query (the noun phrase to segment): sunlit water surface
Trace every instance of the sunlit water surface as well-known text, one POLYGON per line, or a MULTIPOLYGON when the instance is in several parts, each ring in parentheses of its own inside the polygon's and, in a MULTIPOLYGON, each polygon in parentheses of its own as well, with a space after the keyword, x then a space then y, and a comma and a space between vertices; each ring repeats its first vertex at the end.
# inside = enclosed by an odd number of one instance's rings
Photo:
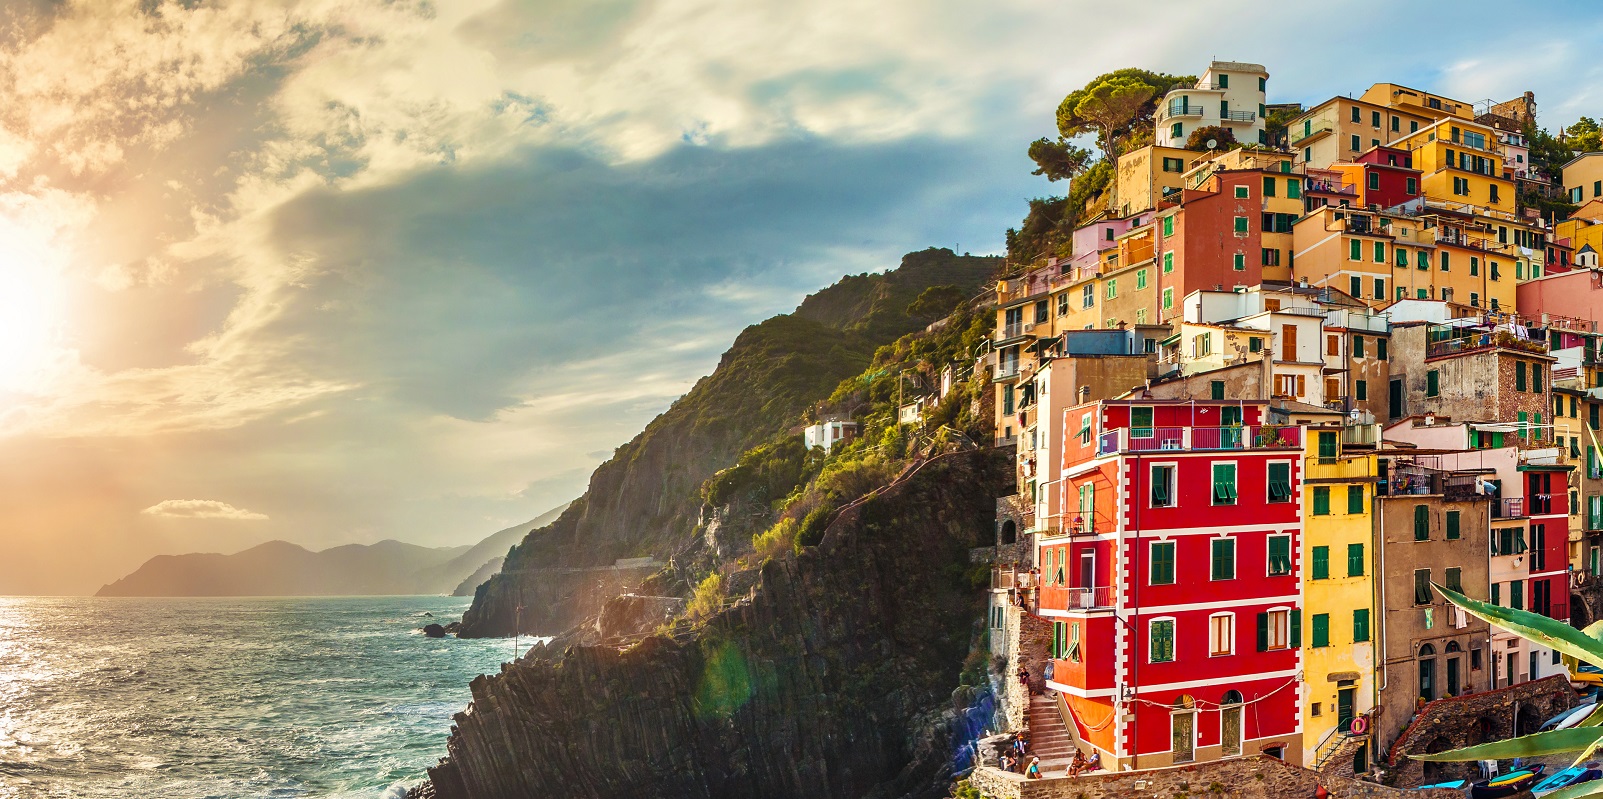
POLYGON ((417 629, 427 622, 459 619, 468 599, 435 597, 314 599, 144 599, 0 598, 0 799, 30 797, 219 797, 398 797, 443 753, 452 714, 466 707, 469 681, 479 673, 494 673, 511 653, 512 642, 425 639, 417 629))

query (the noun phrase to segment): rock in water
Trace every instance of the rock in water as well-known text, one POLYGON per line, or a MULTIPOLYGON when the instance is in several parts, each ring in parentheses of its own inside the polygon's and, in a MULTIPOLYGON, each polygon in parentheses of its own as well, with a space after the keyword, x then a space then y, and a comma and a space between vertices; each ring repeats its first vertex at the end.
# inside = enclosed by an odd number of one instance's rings
POLYGON ((444 638, 447 634, 446 628, 436 623, 431 623, 422 628, 425 635, 430 638, 444 638))

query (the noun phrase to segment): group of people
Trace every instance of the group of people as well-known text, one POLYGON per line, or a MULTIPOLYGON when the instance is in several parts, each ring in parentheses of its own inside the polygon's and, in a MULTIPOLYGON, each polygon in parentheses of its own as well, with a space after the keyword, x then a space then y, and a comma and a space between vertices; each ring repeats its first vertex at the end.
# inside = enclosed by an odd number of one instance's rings
POLYGON ((1007 747, 1001 754, 999 760, 999 766, 1002 770, 1017 773, 1021 773, 1028 779, 1040 779, 1042 776, 1039 765, 1039 757, 1028 754, 1028 741, 1023 731, 1018 731, 1014 736, 1007 747))
POLYGON ((1067 769, 1068 776, 1077 776, 1081 774, 1096 771, 1101 769, 1099 752, 1093 751, 1089 758, 1077 749, 1067 769))

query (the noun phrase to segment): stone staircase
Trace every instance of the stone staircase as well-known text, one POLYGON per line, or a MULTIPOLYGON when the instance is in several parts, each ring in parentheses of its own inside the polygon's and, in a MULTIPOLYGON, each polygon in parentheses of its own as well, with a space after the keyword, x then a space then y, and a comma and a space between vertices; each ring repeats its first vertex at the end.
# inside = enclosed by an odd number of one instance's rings
POLYGON ((1027 715, 1031 753, 1039 758, 1042 775, 1046 777, 1062 777, 1078 748, 1077 734, 1066 726, 1059 711, 1056 699, 1041 695, 1031 696, 1027 715))

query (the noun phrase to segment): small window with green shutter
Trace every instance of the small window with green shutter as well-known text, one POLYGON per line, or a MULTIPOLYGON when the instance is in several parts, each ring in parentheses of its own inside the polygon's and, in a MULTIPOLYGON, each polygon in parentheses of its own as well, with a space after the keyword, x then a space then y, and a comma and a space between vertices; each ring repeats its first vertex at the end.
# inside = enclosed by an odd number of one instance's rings
POLYGON ((1437 370, 1429 370, 1427 374, 1426 396, 1431 397, 1439 396, 1439 374, 1437 370))
POLYGON ((1378 338, 1376 341, 1376 356, 1377 360, 1384 361, 1388 360, 1388 340, 1384 338, 1378 338))
POLYGON ((1531 371, 1532 391, 1535 393, 1543 393, 1542 365, 1538 364, 1532 364, 1531 371))
POLYGON ((1354 396, 1357 401, 1367 401, 1367 381, 1363 379, 1358 379, 1354 381, 1354 396))
POLYGON ((1450 510, 1445 513, 1445 538, 1449 540, 1460 539, 1460 511, 1454 510, 1450 510))
POLYGON ((1360 642, 1366 642, 1370 640, 1369 623, 1369 611, 1366 607, 1353 610, 1353 640, 1355 643, 1360 642))
POLYGON ((1357 261, 1361 259, 1361 248, 1362 244, 1360 240, 1356 239, 1349 239, 1349 260, 1357 261))
POLYGON ((1163 220, 1162 231, 1164 236, 1174 236, 1174 216, 1165 216, 1163 220))
POLYGON ((1175 543, 1171 541, 1165 542, 1153 542, 1151 546, 1151 567, 1149 585, 1170 585, 1175 583, 1175 543))
POLYGON ((1248 218, 1244 216, 1236 216, 1234 219, 1234 232, 1240 234, 1246 234, 1248 231, 1248 218))
POLYGON ((1526 363, 1522 361, 1515 361, 1515 391, 1525 392, 1527 387, 1526 363))
POLYGON ((1237 501, 1236 468, 1234 464, 1214 464, 1212 471, 1213 482, 1212 501, 1213 505, 1235 505, 1237 501))
POLYGON ((1153 663, 1170 662, 1174 661, 1174 620, 1155 620, 1150 623, 1150 638, 1149 661, 1153 663))
POLYGON ((1269 576, 1278 576, 1289 575, 1291 571, 1290 544, 1291 540, 1290 536, 1269 536, 1268 541, 1268 557, 1267 572, 1269 576))
POLYGON ((1225 397, 1225 383, 1222 381, 1210 381, 1210 397, 1214 400, 1223 400, 1225 397))
MULTIPOLYGON (((1287 179, 1287 197, 1293 199, 1300 199, 1300 181, 1295 178, 1287 179)), ((1289 162, 1283 162, 1281 166, 1286 167, 1290 166, 1289 162)))
POLYGON ((1313 546, 1311 550, 1311 580, 1329 579, 1329 546, 1313 546))
POLYGON ((1348 545, 1347 554, 1347 576, 1352 577, 1364 576, 1365 572, 1364 544, 1360 543, 1353 543, 1348 545))
POLYGON ((1309 646, 1313 648, 1322 648, 1330 646, 1329 635, 1329 614, 1321 613, 1311 615, 1311 638, 1309 646))
POLYGON ((1318 516, 1330 515, 1330 489, 1326 486, 1313 487, 1313 515, 1318 516))
POLYGON ((1272 503, 1291 501, 1290 472, 1290 463, 1269 463, 1268 468, 1268 501, 1272 503))
POLYGON ((1151 475, 1151 506, 1155 508, 1164 507, 1172 507, 1173 503, 1174 475, 1174 466, 1154 466, 1151 475))
POLYGON ((1352 356, 1356 358, 1363 358, 1365 354, 1365 341, 1363 336, 1354 334, 1352 346, 1352 356))
POLYGON ((1513 580, 1509 582, 1509 607, 1513 609, 1524 609, 1524 583, 1520 580, 1513 580))
POLYGON ((1235 578, 1235 543, 1233 539, 1225 538, 1211 540, 1211 563, 1210 576, 1212 580, 1230 580, 1235 578))
POLYGON ((1321 461, 1328 462, 1333 460, 1337 457, 1338 451, 1338 443, 1337 434, 1332 432, 1319 432, 1317 441, 1318 449, 1318 456, 1321 461))
POLYGON ((1360 485, 1352 485, 1347 488, 1347 514, 1362 515, 1366 509, 1364 488, 1360 485))
POLYGON ((1414 506, 1414 541, 1424 541, 1429 539, 1429 510, 1427 505, 1422 504, 1414 506))
POLYGON ((1430 577, 1430 569, 1415 569, 1414 574, 1414 584, 1415 590, 1414 605, 1427 605, 1432 604, 1432 593, 1430 577))
POLYGON ((1277 181, 1274 177, 1265 176, 1263 179, 1263 194, 1267 197, 1273 197, 1277 196, 1277 181))
POLYGON ((1373 262, 1382 264, 1386 263, 1385 252, 1385 246, 1384 242, 1377 241, 1373 243, 1373 262))
POLYGON ((1462 592, 1461 577, 1461 569, 1458 567, 1450 567, 1445 570, 1445 587, 1456 592, 1462 592))
POLYGON ((1150 406, 1135 406, 1131 408, 1130 434, 1132 438, 1151 438, 1154 434, 1153 420, 1154 416, 1154 408, 1150 406))

